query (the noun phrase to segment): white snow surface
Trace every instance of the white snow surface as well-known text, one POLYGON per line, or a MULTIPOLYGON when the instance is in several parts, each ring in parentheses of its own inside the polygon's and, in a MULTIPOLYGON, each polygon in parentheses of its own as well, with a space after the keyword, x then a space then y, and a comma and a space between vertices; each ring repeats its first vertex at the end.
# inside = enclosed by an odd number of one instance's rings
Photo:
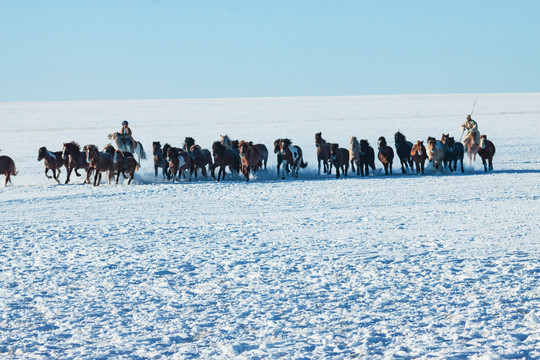
POLYGON ((540 94, 468 94, 464 95, 434 95, 76 102, 0 103, 0 149, 14 159, 20 174, 12 178, 14 186, 0 187, 0 358, 103 358, 334 359, 367 358, 403 359, 418 358, 488 359, 540 358, 540 94), (459 139, 459 127, 478 97, 473 117, 496 147, 493 172, 485 174, 479 159, 463 173, 434 175, 430 167, 425 175, 401 174, 397 160, 394 164, 394 175, 384 176, 378 161, 376 173, 364 179, 350 173, 347 179, 316 175, 315 133, 321 131, 325 139, 348 149, 350 135, 368 139, 373 146, 384 135, 393 148, 393 134, 399 129, 412 141, 448 133, 459 139), (199 180, 171 184, 153 176, 151 141, 181 146, 188 135, 207 148, 222 134, 266 144, 271 151, 269 167, 247 184, 239 177, 220 182, 199 180), (64 141, 105 146, 108 134, 119 130, 123 119, 129 120, 135 139, 143 143, 150 159, 143 162, 133 185, 84 185, 73 173, 72 184, 60 185, 43 175, 44 165, 36 160, 39 147, 59 152, 64 141), (277 180, 272 143, 278 137, 289 137, 302 148, 309 168, 300 170, 299 179, 277 180))

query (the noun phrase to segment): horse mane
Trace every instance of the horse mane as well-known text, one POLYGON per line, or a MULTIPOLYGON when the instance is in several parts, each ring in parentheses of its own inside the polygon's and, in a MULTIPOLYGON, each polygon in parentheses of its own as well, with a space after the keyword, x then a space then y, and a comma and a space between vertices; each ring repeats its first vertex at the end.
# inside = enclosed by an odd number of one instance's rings
POLYGON ((404 135, 399 131, 395 133, 395 138, 398 139, 398 138, 404 140, 402 141, 406 141, 406 139, 405 135, 404 135))
POLYGON ((358 142, 357 138, 356 136, 352 136, 350 139, 350 143, 353 144, 359 143, 358 142))
POLYGON ((155 142, 153 142, 153 146, 156 146, 161 147, 161 145, 159 141, 155 142))
POLYGON ((85 147, 87 150, 91 150, 99 152, 98 147, 96 145, 90 144, 88 145, 85 146, 85 147))
POLYGON ((285 139, 281 139, 281 140, 285 145, 290 146, 292 142, 291 141, 289 138, 283 138, 285 139))
POLYGON ((108 144, 104 147, 103 152, 110 153, 111 153, 111 154, 116 152, 115 148, 111 145, 113 144, 108 144))
POLYGON ((201 147, 198 145, 194 145, 196 144, 192 145, 190 148, 190 150, 192 153, 195 149, 200 150, 201 150, 201 147))
POLYGON ((370 146, 369 145, 369 144, 368 140, 364 139, 361 139, 360 141, 360 145, 370 146))
POLYGON ((76 142, 75 141, 71 141, 71 142, 64 144, 66 147, 72 147, 78 151, 79 151, 80 153, 81 149, 80 145, 76 142))

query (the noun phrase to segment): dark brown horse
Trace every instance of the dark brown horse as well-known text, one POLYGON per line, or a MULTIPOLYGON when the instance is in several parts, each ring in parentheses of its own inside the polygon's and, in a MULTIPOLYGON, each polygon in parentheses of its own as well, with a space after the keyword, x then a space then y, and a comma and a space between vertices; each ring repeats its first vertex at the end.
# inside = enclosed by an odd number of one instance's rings
POLYGON ((89 165, 86 160, 86 156, 85 152, 81 151, 80 145, 73 141, 72 142, 63 144, 62 158, 64 159, 67 170, 67 176, 65 184, 69 184, 71 174, 74 169, 76 176, 80 177, 82 175, 76 170, 83 169, 87 172, 89 171, 89 165))
POLYGON ((299 146, 293 145, 289 139, 285 138, 280 140, 280 151, 282 155, 283 159, 287 166, 283 166, 282 173, 282 179, 285 179, 286 175, 286 167, 290 166, 291 173, 296 179, 298 176, 299 168, 306 168, 308 164, 303 162, 303 154, 302 150, 299 146))
POLYGON ((392 174, 392 167, 394 155, 393 149, 389 146, 388 146, 385 138, 381 136, 378 140, 378 151, 379 149, 378 157, 380 161, 383 165, 385 170, 385 175, 392 174))
POLYGON ((400 160, 401 165, 402 169, 402 173, 405 174, 406 172, 406 168, 413 168, 413 161, 411 156, 411 152, 413 145, 411 142, 407 141, 405 136, 399 130, 395 135, 394 140, 395 138, 395 144, 396 152, 400 160))
POLYGON ((486 135, 482 135, 480 138, 480 143, 478 147, 477 153, 482 159, 482 164, 483 162, 485 172, 493 170, 493 165, 492 160, 496 150, 494 145, 491 141, 487 139, 486 135))
POLYGON ((330 152, 332 164, 336 169, 336 178, 340 178, 340 170, 342 171, 345 177, 347 177, 348 170, 349 164, 349 151, 344 148, 339 148, 338 144, 330 144, 330 152))
POLYGON ((263 144, 257 144, 253 145, 259 150, 260 157, 260 161, 259 168, 263 169, 262 168, 264 164, 265 171, 267 168, 268 155, 268 151, 267 147, 263 144))
POLYGON ((166 156, 164 156, 164 152, 161 146, 160 142, 153 142, 153 149, 155 176, 156 178, 158 175, 158 168, 162 168, 163 170, 162 169, 163 178, 167 178, 169 177, 168 170, 168 163, 166 159, 166 156))
POLYGON ((455 142, 454 137, 450 137, 449 134, 442 134, 441 141, 444 147, 444 163, 450 170, 452 172, 457 170, 457 162, 460 161, 461 163, 461 172, 464 172, 463 162, 464 156, 464 145, 460 142, 455 142))
MULTIPOLYGON (((214 158, 214 165, 211 171, 214 173, 215 169, 219 166, 217 181, 224 180, 226 172, 225 170, 228 165, 231 174, 235 173, 239 173, 240 169, 240 163, 236 155, 230 148, 226 148, 220 141, 215 141, 212 146, 212 150, 214 158)), ((213 178, 215 176, 213 173, 213 178)))
POLYGON ((425 162, 428 158, 425 146, 423 145, 423 141, 417 141, 417 143, 413 145, 410 155, 416 165, 416 170, 417 174, 420 173, 424 174, 424 168, 425 162))
POLYGON ((369 170, 370 166, 375 171, 375 160, 374 149, 370 146, 368 141, 363 138, 360 142, 360 166, 361 177, 369 175, 369 170))
POLYGON ((114 167, 113 154, 103 152, 99 152, 98 148, 94 145, 85 145, 86 156, 86 160, 89 164, 89 169, 95 171, 93 186, 99 186, 102 176, 101 172, 108 172, 108 181, 109 185, 114 176, 114 167))
POLYGON ((241 171, 245 177, 246 181, 249 181, 249 174, 250 170, 256 173, 261 163, 261 158, 260 153, 257 147, 255 147, 253 143, 242 140, 239 143, 239 149, 241 160, 241 171))
POLYGON ((38 156, 37 160, 39 161, 43 160, 45 167, 45 174, 47 178, 54 178, 59 184, 60 182, 58 178, 60 174, 60 168, 64 166, 66 162, 62 157, 62 152, 52 152, 46 149, 46 147, 41 147, 38 151, 38 156), (48 170, 52 170, 53 175, 52 177, 48 175, 48 170))
POLYGON ((209 166, 209 171, 212 171, 213 163, 210 155, 206 153, 207 151, 205 148, 204 150, 198 145, 192 145, 190 148, 190 153, 192 161, 193 166, 192 166, 195 178, 197 178, 198 169, 201 169, 202 175, 207 178, 206 166, 209 166))
POLYGON ((191 156, 187 152, 182 149, 172 147, 167 148, 167 159, 169 163, 170 174, 174 182, 178 180, 178 176, 183 176, 187 169, 189 179, 187 180, 191 181, 191 156))
POLYGON ((121 173, 125 179, 127 177, 126 172, 129 176, 128 186, 130 185, 134 177, 135 170, 138 170, 138 164, 133 155, 127 156, 123 151, 117 150, 114 155, 115 168, 116 174, 116 183, 117 185, 121 173))
POLYGON ((5 185, 6 187, 9 181, 11 184, 11 176, 15 176, 19 173, 16 171, 16 167, 14 162, 10 157, 6 156, 0 156, 0 174, 4 174, 5 176, 5 185))
POLYGON ((315 143, 317 150, 318 172, 320 176, 321 168, 321 161, 323 165, 323 170, 325 174, 331 174, 331 167, 332 169, 330 150, 330 144, 325 141, 322 137, 322 133, 320 132, 315 134, 315 143))

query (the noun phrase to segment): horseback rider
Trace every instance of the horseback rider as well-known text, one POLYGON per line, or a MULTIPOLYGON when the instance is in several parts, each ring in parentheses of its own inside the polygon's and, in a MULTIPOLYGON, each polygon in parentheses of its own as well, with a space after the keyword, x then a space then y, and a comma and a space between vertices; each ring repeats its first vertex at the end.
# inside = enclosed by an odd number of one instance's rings
POLYGON ((129 125, 128 121, 124 120, 122 123, 122 128, 120 132, 120 137, 130 151, 133 152, 135 142, 132 137, 132 132, 128 125, 129 125))
POLYGON ((462 131, 462 132, 467 131, 467 133, 463 140, 464 145, 468 139, 473 132, 478 132, 479 134, 477 122, 471 118, 471 115, 467 115, 466 120, 460 127, 462 131))

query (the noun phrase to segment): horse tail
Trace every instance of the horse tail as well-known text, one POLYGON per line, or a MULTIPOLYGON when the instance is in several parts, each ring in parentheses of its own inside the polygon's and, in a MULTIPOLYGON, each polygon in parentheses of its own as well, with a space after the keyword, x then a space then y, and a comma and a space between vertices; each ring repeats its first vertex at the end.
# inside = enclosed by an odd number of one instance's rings
POLYGON ((13 160, 11 160, 11 175, 15 176, 18 174, 18 170, 17 172, 15 164, 13 160))
POLYGON ((141 159, 146 160, 147 158, 147 156, 144 150, 143 146, 141 142, 138 142, 138 144, 140 147, 140 155, 141 159))
POLYGON ((307 161, 305 164, 302 157, 300 164, 301 169, 302 168, 306 168, 308 165, 307 161))

